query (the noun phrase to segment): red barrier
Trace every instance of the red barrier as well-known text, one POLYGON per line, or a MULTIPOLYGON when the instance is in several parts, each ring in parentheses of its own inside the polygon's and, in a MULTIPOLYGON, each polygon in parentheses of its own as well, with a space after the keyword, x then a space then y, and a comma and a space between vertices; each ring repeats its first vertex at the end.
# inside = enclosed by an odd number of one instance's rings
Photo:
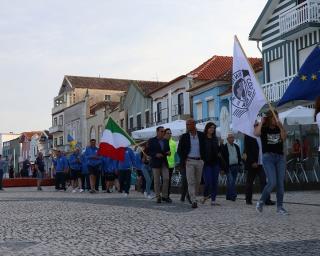
MULTIPOLYGON (((37 186, 37 179, 35 178, 14 178, 12 179, 3 179, 3 187, 32 187, 37 186)), ((41 186, 53 186, 54 184, 54 179, 50 179, 44 179, 41 184, 41 186)))

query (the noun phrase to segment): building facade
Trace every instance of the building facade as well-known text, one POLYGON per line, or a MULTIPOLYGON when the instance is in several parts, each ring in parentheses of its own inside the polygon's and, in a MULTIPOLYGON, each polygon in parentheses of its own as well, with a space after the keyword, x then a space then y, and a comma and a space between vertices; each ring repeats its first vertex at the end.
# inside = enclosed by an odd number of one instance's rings
POLYGON ((11 140, 16 138, 20 136, 21 135, 16 133, 10 132, 8 133, 0 133, 0 154, 1 154, 5 153, 3 151, 3 143, 11 140))

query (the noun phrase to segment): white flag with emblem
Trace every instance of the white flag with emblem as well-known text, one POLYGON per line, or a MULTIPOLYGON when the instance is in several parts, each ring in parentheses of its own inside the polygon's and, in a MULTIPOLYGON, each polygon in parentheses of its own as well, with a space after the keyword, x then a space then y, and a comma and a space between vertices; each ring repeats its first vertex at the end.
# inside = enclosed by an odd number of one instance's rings
POLYGON ((237 38, 235 36, 233 55, 233 64, 232 87, 232 96, 231 100, 232 106, 232 126, 234 131, 238 131, 248 135, 254 137, 254 124, 258 114, 261 109, 267 102, 265 98, 264 94, 252 68, 237 38))

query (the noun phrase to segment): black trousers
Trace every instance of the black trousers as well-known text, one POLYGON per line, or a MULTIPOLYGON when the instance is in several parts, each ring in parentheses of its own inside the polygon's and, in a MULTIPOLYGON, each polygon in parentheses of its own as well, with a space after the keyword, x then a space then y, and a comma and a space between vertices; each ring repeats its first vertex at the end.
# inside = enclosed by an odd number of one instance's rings
POLYGON ((100 170, 99 171, 96 177, 96 179, 95 190, 98 191, 99 189, 99 184, 101 181, 102 191, 104 191, 106 190, 106 186, 105 175, 104 171, 100 170))
MULTIPOLYGON (((252 201, 253 187, 253 183, 254 181, 257 176, 259 177, 260 187, 261 194, 266 184, 266 176, 262 166, 260 165, 259 164, 257 168, 252 168, 252 167, 248 169, 246 185, 246 201, 252 201)), ((270 199, 270 195, 267 200, 268 202, 270 199)))
POLYGON ((168 197, 170 196, 171 186, 171 181, 172 183, 171 179, 172 181, 172 176, 174 168, 168 168, 169 172, 169 178, 168 193, 168 197))
POLYGON ((64 190, 66 189, 65 184, 66 186, 65 177, 65 173, 63 172, 57 172, 55 178, 55 189, 64 189, 64 190))
POLYGON ((182 180, 181 187, 181 199, 183 199, 183 201, 188 194, 188 185, 187 181, 186 172, 184 169, 182 172, 181 170, 181 182, 182 180))
POLYGON ((119 170, 119 178, 120 188, 120 192, 122 192, 129 193, 131 182, 131 170, 129 169, 127 170, 119 170))

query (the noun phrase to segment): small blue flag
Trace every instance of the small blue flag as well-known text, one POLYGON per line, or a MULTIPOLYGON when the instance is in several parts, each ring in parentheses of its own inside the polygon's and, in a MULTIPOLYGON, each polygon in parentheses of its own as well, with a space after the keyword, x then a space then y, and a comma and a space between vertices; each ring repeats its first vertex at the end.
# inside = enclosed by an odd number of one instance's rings
POLYGON ((68 133, 67 140, 69 142, 70 142, 74 141, 73 137, 69 134, 68 133))
POLYGON ((310 54, 305 61, 301 67, 297 75, 291 82, 288 87, 283 96, 279 101, 277 105, 279 106, 291 101, 296 100, 309 100, 311 101, 316 99, 316 97, 320 95, 320 49, 318 44, 310 54))

